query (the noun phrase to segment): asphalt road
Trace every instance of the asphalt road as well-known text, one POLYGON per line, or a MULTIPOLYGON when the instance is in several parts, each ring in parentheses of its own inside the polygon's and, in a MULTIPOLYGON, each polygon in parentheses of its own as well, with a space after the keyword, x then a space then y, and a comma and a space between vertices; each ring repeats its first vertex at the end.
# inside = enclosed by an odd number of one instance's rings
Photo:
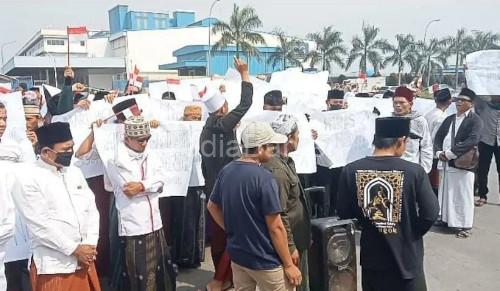
MULTIPOLYGON (((483 207, 475 209, 474 225, 471 238, 465 239, 457 239, 452 231, 442 228, 433 228, 425 238, 425 269, 428 287, 428 291, 468 291, 472 290, 489 291, 500 291, 500 198, 498 180, 494 164, 490 173, 489 182, 490 186, 489 203, 483 207)), ((199 269, 191 270, 182 270, 178 277, 178 290, 204 290, 204 286, 213 276, 213 265, 210 258, 210 252, 207 247, 206 260, 199 269)), ((359 266, 358 268, 358 286, 360 277, 359 266)))

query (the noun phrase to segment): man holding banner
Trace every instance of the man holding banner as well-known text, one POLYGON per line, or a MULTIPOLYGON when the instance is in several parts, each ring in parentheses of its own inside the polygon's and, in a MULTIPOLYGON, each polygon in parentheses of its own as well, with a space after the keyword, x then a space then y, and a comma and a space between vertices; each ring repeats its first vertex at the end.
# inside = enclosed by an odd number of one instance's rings
POLYGON ((159 158, 147 151, 148 142, 151 137, 149 123, 141 116, 130 116, 125 122, 125 135, 123 143, 119 145, 114 159, 109 161, 107 169, 109 177, 113 187, 119 223, 118 227, 123 253, 121 260, 122 272, 122 282, 120 290, 142 291, 153 290, 159 290, 174 291, 176 284, 175 273, 164 235, 159 206, 159 195, 163 190, 165 175, 159 158))
MULTIPOLYGON (((313 176, 314 184, 324 186, 329 198, 328 216, 334 216, 336 213, 336 206, 337 198, 338 180, 342 170, 342 167, 335 167, 330 160, 316 144, 318 154, 317 155, 317 172, 313 176)), ((347 104, 344 98, 346 93, 342 90, 337 89, 333 89, 328 91, 326 102, 327 107, 326 111, 342 110, 347 108, 347 104)), ((313 136, 317 137, 317 132, 313 131, 313 136)))
MULTIPOLYGON (((253 87, 250 81, 248 66, 245 62, 239 59, 235 59, 235 66, 241 76, 242 81, 241 88, 241 99, 239 105, 229 113, 228 110, 228 104, 222 94, 218 90, 211 93, 207 92, 204 97, 205 105, 210 114, 200 136, 200 153, 202 157, 202 169, 205 180, 205 185, 206 193, 211 193, 218 174, 221 169, 235 159, 239 158, 240 152, 235 130, 240 121, 252 105, 253 87)), ((211 247, 212 257, 215 267, 215 273, 214 278, 207 286, 207 290, 223 290, 224 284, 226 284, 226 288, 231 285, 231 269, 230 260, 226 250, 226 236, 224 230, 215 223, 211 223, 211 247)))

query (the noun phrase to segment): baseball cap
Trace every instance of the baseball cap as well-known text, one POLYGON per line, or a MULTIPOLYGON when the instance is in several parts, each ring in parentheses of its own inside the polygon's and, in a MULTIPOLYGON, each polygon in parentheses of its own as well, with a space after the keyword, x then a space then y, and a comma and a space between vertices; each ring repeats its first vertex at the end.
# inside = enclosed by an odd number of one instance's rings
POLYGON ((263 122, 250 122, 245 128, 242 133, 241 139, 244 148, 256 148, 256 147, 268 144, 282 144, 287 142, 288 138, 284 135, 275 133, 269 123, 263 122))

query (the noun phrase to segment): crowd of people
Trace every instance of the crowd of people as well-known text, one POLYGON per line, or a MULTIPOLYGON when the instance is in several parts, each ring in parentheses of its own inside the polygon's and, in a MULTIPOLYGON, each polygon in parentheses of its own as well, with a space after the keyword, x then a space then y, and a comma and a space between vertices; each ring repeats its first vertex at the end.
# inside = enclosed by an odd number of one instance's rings
MULTIPOLYGON (((311 186, 325 186, 327 216, 357 220, 361 230, 361 261, 363 290, 426 290, 423 262, 423 237, 434 224, 455 229, 457 238, 469 238, 473 224, 474 208, 487 204, 488 174, 493 154, 500 168, 500 98, 484 99, 465 87, 455 99, 448 89, 434 90, 436 108, 424 115, 414 110, 415 92, 406 86, 399 86, 392 95, 393 116, 376 118, 373 155, 340 167, 333 165, 318 147, 316 156, 317 170, 316 174, 298 174, 291 153, 297 150, 300 138, 310 134, 315 141, 322 133, 313 128, 312 132, 299 132, 298 119, 284 110, 286 98, 279 89, 265 93, 263 110, 281 112, 273 122, 249 122, 242 131, 241 140, 237 140, 236 129, 250 108, 254 97, 247 64, 237 58, 234 65, 241 77, 241 97, 238 105, 230 111, 223 86, 203 98, 204 106, 190 105, 185 108, 183 121, 202 121, 202 107, 209 113, 199 139, 202 171, 206 185, 189 187, 185 197, 163 197, 166 175, 159 158, 147 148, 159 120, 145 120, 134 98, 118 102, 120 94, 109 92, 96 94, 93 100, 103 99, 111 105, 115 116, 90 123, 91 132, 76 149, 69 123, 57 121, 57 117, 76 108, 88 110, 91 105, 84 84, 74 83, 74 73, 70 67, 65 70, 65 82, 61 92, 55 95, 35 89, 21 88, 29 150, 4 135, 10 115, 5 104, 0 103, 0 251, 0 290, 44 291, 81 290, 98 291, 104 286, 117 290, 175 290, 178 268, 197 268, 204 257, 206 233, 215 269, 213 279, 205 286, 209 291, 234 290, 309 290, 308 252, 311 246, 311 201, 304 189, 311 186), (107 122, 124 126, 124 136, 111 160, 104 164, 95 145, 94 130, 107 122), (79 169, 75 161, 99 160, 99 171, 90 175, 79 169), (448 108, 454 103, 456 114, 448 115, 448 108)), ((347 110, 349 106, 345 89, 333 88, 325 94, 325 111, 347 110)), ((125 93, 131 95, 140 93, 141 89, 129 84, 125 93)), ((175 94, 168 92, 163 100, 175 100, 175 94)), ((372 114, 381 114, 375 107, 372 114)))

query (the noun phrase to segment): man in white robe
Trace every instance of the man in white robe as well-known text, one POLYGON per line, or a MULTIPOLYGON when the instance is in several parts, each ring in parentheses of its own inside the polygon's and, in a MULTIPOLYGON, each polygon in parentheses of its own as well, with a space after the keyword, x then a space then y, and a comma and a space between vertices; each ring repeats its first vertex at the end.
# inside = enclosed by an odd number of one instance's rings
POLYGON ((441 220, 449 226, 456 229, 458 238, 466 238, 470 236, 473 224, 474 210, 474 189, 475 169, 473 163, 464 166, 457 159, 463 156, 472 150, 476 150, 480 139, 480 131, 483 125, 479 116, 472 109, 475 96, 474 92, 468 89, 463 89, 456 101, 457 113, 446 118, 437 133, 435 142, 436 156, 440 161, 438 168, 440 172, 441 184, 439 190, 439 199, 441 210, 441 220))
MULTIPOLYGON (((428 124, 431 135, 432 140, 433 144, 437 132, 445 118, 448 116, 447 110, 451 104, 451 94, 450 89, 446 88, 434 92, 434 98, 436 103, 436 107, 430 111, 424 116, 428 124)), ((429 178, 434 191, 437 195, 439 187, 439 172, 437 168, 438 162, 438 158, 434 157, 432 165, 432 169, 429 174, 429 178)))
POLYGON ((6 290, 7 286, 6 282, 4 266, 4 260, 6 253, 7 246, 9 242, 14 234, 15 224, 15 210, 11 195, 13 182, 14 178, 10 170, 2 166, 0 169, 0 190, 0 262, 0 290, 6 290))
POLYGON ((99 215, 96 208, 94 197, 79 169, 71 166, 74 144, 68 123, 55 122, 37 129, 36 133, 40 149, 40 158, 32 165, 28 165, 23 171, 23 179, 16 179, 13 198, 16 206, 27 226, 31 237, 33 255, 31 267, 31 277, 33 291, 59 291, 68 290, 91 291, 100 291, 100 285, 95 268, 96 248, 99 232, 99 215))
POLYGON ((149 123, 141 116, 131 116, 125 122, 125 134, 123 142, 119 144, 113 160, 109 160, 107 164, 107 173, 113 186, 114 193, 118 215, 118 229, 122 250, 122 262, 121 267, 123 275, 118 283, 117 289, 126 291, 131 290, 141 291, 154 290, 172 291, 176 289, 175 273, 165 239, 159 205, 159 196, 163 191, 163 187, 166 179, 160 158, 147 150, 147 146, 151 136, 149 123))
MULTIPOLYGON (((15 227, 14 236, 7 245, 5 256, 5 274, 7 281, 7 290, 31 291, 28 265, 28 261, 31 256, 31 248, 29 242, 28 230, 17 208, 15 211, 15 227)), ((12 196, 20 194, 13 191, 13 187, 15 179, 19 179, 20 168, 21 150, 17 145, 12 145, 0 144, 0 177, 5 177, 5 181, 7 190, 12 196)))

